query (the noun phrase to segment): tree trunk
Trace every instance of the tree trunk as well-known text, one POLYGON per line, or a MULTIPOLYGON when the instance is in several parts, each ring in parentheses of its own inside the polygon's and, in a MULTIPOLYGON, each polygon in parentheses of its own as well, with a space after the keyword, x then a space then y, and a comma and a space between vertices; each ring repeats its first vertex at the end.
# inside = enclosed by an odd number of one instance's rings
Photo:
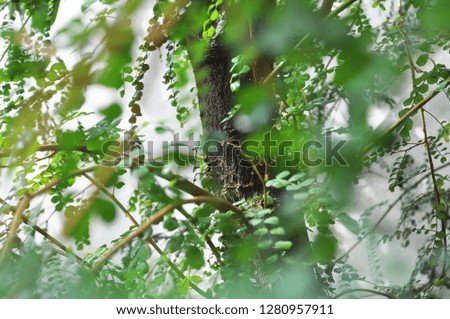
MULTIPOLYGON (((203 58, 197 63, 193 63, 193 68, 198 91, 198 97, 204 134, 210 142, 205 143, 207 156, 206 161, 211 175, 216 182, 216 193, 232 201, 247 199, 256 195, 263 198, 263 184, 255 172, 255 167, 245 159, 240 147, 245 137, 238 129, 232 120, 223 121, 233 107, 235 102, 230 85, 232 56, 230 51, 218 35, 209 41, 203 58)), ((314 273, 314 268, 311 264, 311 248, 302 212, 289 213, 288 216, 283 216, 283 207, 278 207, 273 214, 281 213, 281 225, 287 229, 286 237, 293 242, 293 246, 288 254, 297 266, 287 265, 281 262, 267 266, 263 260, 276 251, 259 251, 253 261, 253 275, 257 282, 252 297, 267 297, 312 298, 324 295, 323 290, 314 273), (278 289, 273 285, 281 285, 282 289, 278 289), (293 275, 298 282, 292 281, 293 275)), ((273 68, 272 58, 261 55, 252 64, 252 72, 241 81, 241 85, 260 85, 273 68)), ((230 284, 233 290, 233 297, 247 297, 244 292, 240 293, 241 286, 245 286, 243 277, 239 274, 230 274, 223 280, 236 281, 235 285, 230 284)), ((258 237, 252 234, 247 234, 244 238, 235 235, 227 239, 235 245, 239 245, 239 241, 247 243, 253 243, 255 251, 258 237)), ((194 52, 187 46, 191 61, 199 61, 194 52)), ((236 268, 243 268, 239 261, 227 260, 236 268)), ((281 200, 282 194, 278 194, 281 200)))
POLYGON ((255 173, 251 163, 246 160, 241 150, 242 135, 235 126, 233 120, 224 121, 234 104, 234 100, 230 85, 231 54, 218 37, 211 40, 208 46, 204 57, 201 62, 194 66, 194 71, 197 87, 199 92, 198 97, 200 108, 200 112, 204 133, 206 139, 203 143, 210 174, 216 182, 216 192, 232 201, 250 197, 261 192, 262 187, 261 182, 255 173))

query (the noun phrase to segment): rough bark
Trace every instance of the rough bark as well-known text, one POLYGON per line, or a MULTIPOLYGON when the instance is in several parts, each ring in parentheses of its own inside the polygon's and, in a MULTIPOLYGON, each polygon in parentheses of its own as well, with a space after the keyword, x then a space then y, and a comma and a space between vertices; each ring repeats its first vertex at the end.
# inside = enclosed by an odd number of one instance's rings
POLYGON ((206 161, 208 165, 210 174, 217 183, 216 191, 228 199, 233 200, 250 197, 261 192, 262 186, 255 173, 251 163, 247 161, 241 150, 242 135, 235 126, 233 120, 223 121, 234 105, 233 94, 230 87, 231 54, 219 37, 211 40, 208 46, 204 57, 201 62, 194 66, 194 72, 199 92, 198 96, 204 133, 208 142, 204 142, 207 155, 206 161))

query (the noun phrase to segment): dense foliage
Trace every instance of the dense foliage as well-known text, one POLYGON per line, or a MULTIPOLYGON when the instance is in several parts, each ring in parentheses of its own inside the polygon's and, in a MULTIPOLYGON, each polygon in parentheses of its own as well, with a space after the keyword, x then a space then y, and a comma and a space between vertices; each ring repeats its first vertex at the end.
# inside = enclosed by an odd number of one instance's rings
POLYGON ((450 29, 448 0, 123 0, 83 0, 78 15, 57 29, 55 22, 67 15, 68 1, 50 0, 0 0, 0 174, 0 296, 15 298, 40 297, 44 298, 267 297, 359 297, 416 298, 447 297, 450 287, 448 247, 450 202, 448 148, 450 124, 445 112, 448 107, 450 29), (158 110, 172 106, 178 122, 158 121, 158 110), (148 96, 167 96, 155 91, 163 84, 168 92, 167 106, 157 105, 148 96), (180 133, 178 143, 173 143, 172 133, 194 125, 193 140, 180 133), (162 154, 149 155, 149 142, 164 139, 162 154), (396 283, 389 271, 407 273, 409 279, 396 283), (165 63, 165 75, 157 79, 158 58, 165 63), (410 257, 411 268, 394 259, 402 254, 410 257), (374 114, 382 114, 388 120, 374 122, 374 114), (360 200, 369 188, 371 200, 360 200))

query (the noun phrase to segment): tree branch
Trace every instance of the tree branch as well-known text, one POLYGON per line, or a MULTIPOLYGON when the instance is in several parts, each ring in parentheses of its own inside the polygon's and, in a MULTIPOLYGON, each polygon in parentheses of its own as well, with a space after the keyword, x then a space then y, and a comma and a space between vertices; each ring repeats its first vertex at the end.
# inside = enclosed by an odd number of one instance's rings
POLYGON ((347 8, 355 2, 359 0, 347 0, 347 1, 343 3, 337 8, 333 11, 327 15, 326 19, 328 19, 336 16, 347 8))
POLYGON ((101 260, 100 260, 93 265, 92 270, 96 271, 122 248, 126 246, 130 242, 134 239, 143 235, 143 233, 147 231, 152 225, 157 223, 168 213, 178 206, 182 204, 182 201, 178 205, 173 203, 166 206, 160 210, 150 217, 143 223, 133 232, 125 238, 124 238, 115 246, 106 253, 101 260))
MULTIPOLYGON (((7 253, 11 250, 13 242, 17 234, 18 229, 22 221, 24 221, 24 217, 23 212, 29 207, 31 200, 40 195, 49 191, 53 187, 66 178, 56 178, 45 185, 41 188, 33 192, 29 192, 25 193, 19 205, 15 210, 13 215, 13 219, 6 240, 5 244, 0 254, 0 263, 3 261, 7 253)), ((69 175, 69 177, 80 175, 85 172, 89 172, 95 168, 91 168, 83 169, 78 170, 69 175)))
POLYGON ((0 265, 4 261, 5 257, 12 247, 14 241, 17 234, 18 229, 23 219, 23 214, 24 210, 28 208, 32 198, 27 192, 23 197, 19 205, 15 210, 13 216, 13 220, 12 220, 5 244, 2 249, 0 253, 0 265))
MULTIPOLYGON (((432 181, 433 185, 434 195, 436 203, 436 212, 437 212, 436 216, 439 214, 440 210, 441 201, 441 197, 438 186, 435 171, 433 160, 428 139, 428 134, 427 129, 424 112, 423 108, 421 108, 420 111, 421 118, 424 137, 424 143, 427 156, 429 164, 432 181)), ((446 269, 447 253, 447 233, 446 229, 447 225, 447 217, 445 217, 441 220, 441 231, 443 235, 443 242, 444 256, 443 263, 442 276, 445 276, 446 269)))
POLYGON ((103 185, 93 178, 86 173, 83 173, 82 176, 86 178, 115 203, 122 211, 126 216, 126 217, 130 219, 134 225, 138 226, 139 224, 136 220, 131 214, 115 196, 106 189, 103 185))
POLYGON ((335 1, 336 0, 323 0, 321 6, 319 10, 320 14, 326 17, 330 12, 335 1))
POLYGON ((199 197, 195 197, 191 199, 186 199, 182 200, 177 203, 172 203, 167 205, 154 214, 145 221, 133 232, 127 237, 123 239, 115 246, 99 261, 93 266, 94 270, 99 268, 122 248, 135 238, 141 236, 153 225, 161 221, 163 217, 177 207, 185 204, 194 203, 211 203, 221 205, 226 205, 228 209, 233 211, 239 216, 244 216, 242 211, 241 211, 233 205, 229 206, 229 202, 225 200, 218 197, 210 196, 201 196, 199 197))
MULTIPOLYGON (((243 212, 225 200, 214 196, 202 196, 190 199, 186 199, 178 203, 173 203, 169 204, 157 212, 149 218, 127 237, 123 239, 115 246, 105 254, 101 260, 94 264, 91 271, 95 271, 99 269, 121 249, 131 242, 134 238, 140 237, 154 224, 158 223, 164 216, 174 209, 181 205, 191 203, 200 203, 207 202, 219 205, 224 207, 228 207, 228 209, 233 211, 243 217, 243 212)), ((161 256, 165 257, 168 264, 182 279, 186 278, 182 272, 176 265, 171 262, 162 249, 159 248, 156 243, 149 237, 145 239, 149 242, 161 256)), ((209 296, 196 285, 190 281, 189 281, 192 288, 201 295, 206 298, 209 296)))
MULTIPOLYGON (((149 169, 158 176, 168 181, 176 181, 174 185, 181 190, 193 196, 212 196, 209 192, 203 189, 181 176, 170 172, 164 172, 164 173, 159 170, 149 167, 149 169)), ((56 152, 61 150, 63 148, 59 145, 55 144, 44 144, 37 147, 37 152, 45 152, 49 151, 56 152)), ((89 154, 98 154, 87 149, 86 145, 80 145, 75 148, 76 152, 77 151, 89 154)), ((11 155, 11 151, 0 152, 0 158, 7 157, 11 155)), ((141 165, 145 164, 145 160, 135 159, 134 165, 141 165)), ((128 154, 122 154, 122 156, 126 156, 128 154)))
MULTIPOLYGON (((40 233, 43 237, 47 239, 64 252, 67 257, 70 253, 71 254, 75 257, 76 260, 79 264, 84 265, 84 261, 70 249, 61 242, 51 235, 45 230, 37 225, 33 224, 31 224, 27 216, 22 215, 23 222, 33 228, 36 232, 40 233)), ((7 202, 0 198, 0 203, 6 205, 10 211, 14 213, 17 208, 8 204, 7 202)))
MULTIPOLYGON (((100 190, 113 201, 132 222, 135 226, 140 227, 138 222, 136 220, 120 201, 112 194, 101 184, 96 180, 85 173, 82 175, 86 178, 100 190)), ((160 255, 160 256, 164 257, 167 263, 182 279, 186 278, 182 271, 171 261, 160 247, 156 243, 150 236, 146 240, 160 255)), ((94 271, 105 262, 119 250, 124 246, 119 246, 117 250, 112 253, 108 259, 106 255, 101 261, 93 266, 92 270, 94 271)), ((189 280, 191 288, 204 297, 208 298, 207 294, 196 285, 189 280)), ((217 250, 208 237, 208 240, 205 239, 208 244, 211 248, 220 263, 220 255, 217 255, 217 250)), ((124 242, 122 245, 126 245, 129 241, 124 242)), ((120 245, 120 242, 116 247, 120 245)), ((132 239, 136 237, 130 238, 132 239)))
MULTIPOLYGON (((37 147, 36 151, 39 152, 49 152, 47 151, 57 152, 63 149, 60 145, 54 144, 42 144, 37 147)), ((87 145, 80 145, 74 148, 74 150, 86 153, 93 153, 93 151, 88 150, 86 146, 87 145)), ((10 150, 6 151, 0 152, 0 158, 4 158, 9 156, 13 153, 10 150)))
POLYGON ((377 295, 380 295, 385 297, 389 299, 393 299, 393 297, 389 294, 384 292, 378 291, 372 289, 360 288, 356 288, 354 289, 348 289, 343 291, 334 297, 336 299, 337 299, 347 294, 350 294, 356 292, 365 292, 377 295))
MULTIPOLYGON (((89 180, 93 184, 97 187, 108 197, 119 207, 122 211, 132 222, 135 226, 139 226, 139 224, 136 220, 120 201, 102 185, 96 180, 87 174, 86 173, 82 175, 89 180)), ((217 248, 215 246, 208 235, 202 233, 195 223, 192 217, 181 207, 177 209, 179 209, 181 213, 185 216, 192 226, 199 232, 201 236, 203 236, 205 241, 208 245, 219 263, 221 262, 221 258, 217 248)))

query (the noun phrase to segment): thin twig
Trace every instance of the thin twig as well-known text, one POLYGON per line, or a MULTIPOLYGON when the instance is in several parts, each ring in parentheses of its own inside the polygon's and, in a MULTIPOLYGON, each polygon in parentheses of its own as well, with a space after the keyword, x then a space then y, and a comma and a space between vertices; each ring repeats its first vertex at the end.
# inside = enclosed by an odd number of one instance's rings
POLYGON ((390 152, 393 154, 400 153, 407 153, 413 149, 425 143, 422 141, 417 143, 413 143, 413 145, 408 148, 400 150, 390 152))
MULTIPOLYGON (((423 107, 419 109, 424 137, 424 144, 429 164, 432 181, 433 185, 434 195, 436 203, 436 217, 439 213, 439 209, 441 202, 441 197, 437 182, 434 166, 433 159, 431 152, 428 136, 426 121, 423 107)), ((397 26, 397 28, 402 36, 403 36, 411 74, 412 85, 415 90, 416 88, 416 82, 415 84, 416 76, 416 67, 412 58, 412 52, 411 54, 409 39, 406 33, 404 33, 401 27, 397 26)), ((443 263, 442 276, 445 276, 446 269, 447 253, 447 242, 446 225, 447 227, 446 217, 441 220, 441 232, 443 233, 444 259, 443 263)))
POLYGON ((130 219, 134 225, 138 226, 139 224, 136 220, 131 214, 115 196, 106 189, 103 185, 93 178, 86 173, 84 173, 81 175, 87 179, 99 189, 117 205, 122 211, 126 216, 126 217, 130 219))
POLYGON ((152 247, 162 256, 171 268, 178 276, 184 280, 187 279, 189 282, 191 288, 203 297, 208 299, 212 297, 209 295, 199 287, 183 274, 183 273, 167 256, 164 252, 156 243, 150 236, 147 240, 152 247))
POLYGON ((424 110, 425 112, 426 113, 432 117, 442 128, 449 136, 450 134, 450 132, 435 115, 427 110, 424 110))
MULTIPOLYGON (((84 265, 82 258, 77 255, 70 249, 61 242, 51 235, 45 230, 37 225, 30 222, 27 216, 22 215, 23 222, 33 228, 36 232, 40 233, 43 237, 47 239, 64 252, 67 256, 70 254, 74 256, 77 262, 83 265, 84 265)), ((0 203, 7 206, 10 211, 14 213, 17 208, 8 204, 7 202, 0 198, 0 203)))
POLYGON ((268 183, 269 178, 268 169, 268 165, 266 161, 264 161, 264 184, 263 182, 264 188, 264 209, 268 208, 267 207, 268 199, 268 193, 266 185, 267 181, 268 183))
POLYGON ((167 205, 163 208, 150 217, 140 225, 138 227, 135 231, 131 233, 126 237, 124 238, 104 255, 101 260, 100 260, 93 265, 92 270, 94 271, 100 268, 104 264, 121 249, 130 243, 134 239, 141 236, 154 224, 158 223, 163 217, 174 209, 179 205, 184 204, 181 202, 177 204, 172 203, 167 205))
POLYGON ((228 201, 220 197, 214 196, 197 196, 190 199, 186 199, 185 198, 184 203, 209 203, 213 205, 219 210, 223 212, 231 211, 235 213, 245 224, 247 224, 247 220, 245 216, 243 211, 238 208, 228 201))
POLYGON ((380 295, 385 297, 389 299, 393 299, 393 298, 390 294, 383 292, 370 289, 362 288, 357 288, 353 289, 348 289, 343 291, 334 297, 336 299, 337 299, 347 294, 349 294, 357 292, 366 292, 371 294, 380 295))
MULTIPOLYGON (((438 216, 441 201, 441 197, 438 186, 437 187, 437 182, 434 165, 429 143, 425 117, 423 109, 420 109, 420 112, 424 137, 424 143, 430 168, 433 185, 434 193, 436 204, 436 211, 438 216)), ((447 239, 446 228, 447 224, 446 219, 448 217, 444 217, 441 221, 441 231, 443 235, 444 262, 443 263, 442 276, 445 276, 446 265, 447 255, 447 239)))
MULTIPOLYGON (((186 178, 180 175, 169 172, 163 172, 159 169, 150 167, 148 169, 158 176, 168 181, 175 181, 174 186, 182 191, 187 193, 193 196, 212 196, 212 194, 186 179, 186 178)), ((44 144, 37 147, 36 151, 40 152, 53 151, 59 151, 63 148, 56 144, 44 144)), ((86 145, 80 145, 75 148, 75 150, 88 154, 97 154, 97 153, 87 149, 86 145)), ((146 161, 141 159, 134 159, 133 165, 138 166, 152 163, 146 163, 146 161)), ((7 157, 11 155, 11 151, 0 152, 0 158, 7 157)), ((130 156, 127 154, 121 154, 122 156, 126 157, 130 156)))
POLYGON ((321 15, 326 16, 329 14, 335 1, 336 0, 323 0, 320 8, 319 11, 321 15))
MULTIPOLYGON (((440 90, 435 90, 421 101, 414 106, 407 112, 398 120, 388 128, 388 130, 383 134, 384 136, 388 135, 393 132, 396 128, 412 115, 414 113, 425 105, 437 95, 440 93, 440 90)), ((446 84, 444 88, 450 85, 450 79, 448 79, 446 84)))
POLYGON ((265 180, 259 171, 257 165, 253 162, 255 161, 250 161, 251 164, 253 169, 257 176, 263 188, 264 204, 264 208, 266 208, 267 202, 267 189, 265 180))

